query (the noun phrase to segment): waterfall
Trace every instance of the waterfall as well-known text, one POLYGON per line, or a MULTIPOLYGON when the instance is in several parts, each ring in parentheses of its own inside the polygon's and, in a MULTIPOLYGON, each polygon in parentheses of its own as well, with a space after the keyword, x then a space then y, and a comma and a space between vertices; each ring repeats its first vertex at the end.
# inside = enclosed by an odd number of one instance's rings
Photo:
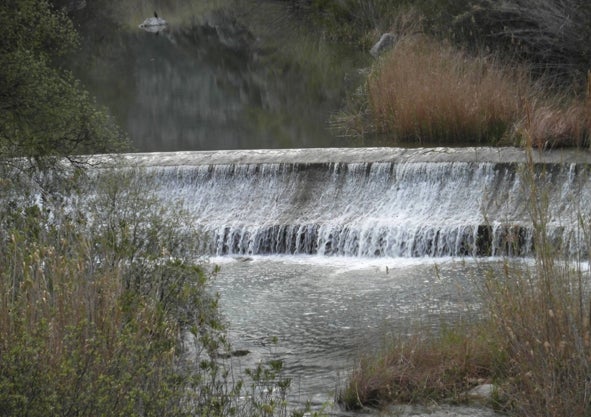
POLYGON ((411 150, 374 148, 359 150, 304 150, 212 152, 144 154, 126 155, 126 163, 135 167, 146 167, 152 185, 165 200, 181 202, 195 217, 193 226, 200 231, 203 254, 216 255, 302 254, 325 256, 381 257, 499 256, 504 255, 526 256, 532 253, 536 241, 530 211, 533 203, 544 211, 550 237, 571 253, 583 247, 578 221, 591 202, 588 163, 576 155, 554 154, 538 155, 531 171, 522 151, 508 149, 493 150, 488 148, 411 150))

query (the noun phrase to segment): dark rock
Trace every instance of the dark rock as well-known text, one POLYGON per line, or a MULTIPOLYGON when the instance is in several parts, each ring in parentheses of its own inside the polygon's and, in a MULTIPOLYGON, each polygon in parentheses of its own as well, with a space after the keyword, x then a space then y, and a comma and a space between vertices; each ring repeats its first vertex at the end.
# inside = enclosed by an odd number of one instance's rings
POLYGON ((232 356, 235 357, 242 357, 247 355, 250 354, 250 351, 245 349, 240 349, 232 352, 232 356))

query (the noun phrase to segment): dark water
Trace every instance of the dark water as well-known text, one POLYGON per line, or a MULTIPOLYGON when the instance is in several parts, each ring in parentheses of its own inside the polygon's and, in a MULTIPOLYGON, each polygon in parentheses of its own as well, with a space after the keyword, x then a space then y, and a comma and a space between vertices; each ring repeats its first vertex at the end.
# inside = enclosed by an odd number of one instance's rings
POLYGON ((359 80, 357 69, 369 63, 369 55, 343 45, 328 44, 309 33, 298 40, 298 33, 274 29, 281 39, 272 43, 253 34, 248 27, 223 14, 212 17, 186 16, 181 25, 170 25, 167 30, 157 34, 146 32, 139 28, 122 28, 114 26, 111 32, 86 46, 84 63, 77 65, 76 73, 102 104, 108 107, 128 133, 137 151, 163 151, 350 146, 352 142, 336 137, 329 125, 330 116, 341 109, 348 94, 356 87, 359 80))

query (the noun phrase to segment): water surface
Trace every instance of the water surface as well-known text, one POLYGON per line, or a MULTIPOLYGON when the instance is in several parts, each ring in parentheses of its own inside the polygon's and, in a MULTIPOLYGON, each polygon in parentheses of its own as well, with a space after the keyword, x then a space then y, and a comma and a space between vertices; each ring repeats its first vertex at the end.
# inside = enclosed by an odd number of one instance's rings
POLYGON ((315 406, 332 402, 337 391, 361 354, 367 354, 382 346, 388 338, 427 329, 434 330, 459 319, 470 320, 478 315, 477 298, 474 294, 475 283, 496 260, 474 261, 448 258, 434 259, 383 259, 333 258, 306 256, 271 256, 247 258, 218 257, 211 260, 221 266, 221 272, 215 280, 215 287, 220 293, 222 310, 229 323, 231 339, 235 349, 247 349, 250 354, 235 361, 241 367, 254 367, 259 362, 273 358, 284 360, 286 376, 292 378, 292 400, 301 404, 310 398, 315 406))
POLYGON ((358 68, 369 63, 369 55, 345 45, 330 44, 307 31, 287 27, 283 30, 267 28, 263 37, 225 10, 205 15, 184 16, 157 34, 146 32, 137 27, 113 26, 110 32, 85 46, 83 62, 76 65, 76 72, 100 103, 108 107, 125 130, 138 151, 175 151, 192 150, 326 147, 349 144, 344 138, 337 138, 329 126, 331 115, 341 110, 347 95, 358 86, 358 68), (274 30, 278 39, 270 42, 274 30))

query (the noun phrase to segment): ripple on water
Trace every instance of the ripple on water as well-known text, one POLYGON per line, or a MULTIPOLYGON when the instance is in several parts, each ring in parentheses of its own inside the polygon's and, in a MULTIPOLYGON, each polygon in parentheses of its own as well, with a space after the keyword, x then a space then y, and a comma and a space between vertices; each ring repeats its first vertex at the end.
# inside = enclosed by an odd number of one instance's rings
MULTIPOLYGON (((435 327, 466 314, 473 314, 477 306, 472 290, 475 277, 481 276, 482 262, 423 259, 418 260, 333 258, 303 257, 255 257, 249 262, 234 261, 229 258, 217 258, 211 261, 222 266, 214 285, 221 295, 221 308, 229 323, 231 341, 236 349, 246 349, 252 353, 238 360, 239 368, 251 367, 271 357, 284 360, 286 376, 292 378, 292 400, 296 402, 311 400, 317 404, 332 402, 336 391, 361 354, 377 348, 383 343, 386 334, 406 334, 418 325, 435 327)), ((414 408, 401 410, 410 415, 451 416, 489 416, 488 411, 466 407, 448 409, 444 407, 439 410, 414 408)), ((337 415, 347 415, 339 410, 337 415)))

